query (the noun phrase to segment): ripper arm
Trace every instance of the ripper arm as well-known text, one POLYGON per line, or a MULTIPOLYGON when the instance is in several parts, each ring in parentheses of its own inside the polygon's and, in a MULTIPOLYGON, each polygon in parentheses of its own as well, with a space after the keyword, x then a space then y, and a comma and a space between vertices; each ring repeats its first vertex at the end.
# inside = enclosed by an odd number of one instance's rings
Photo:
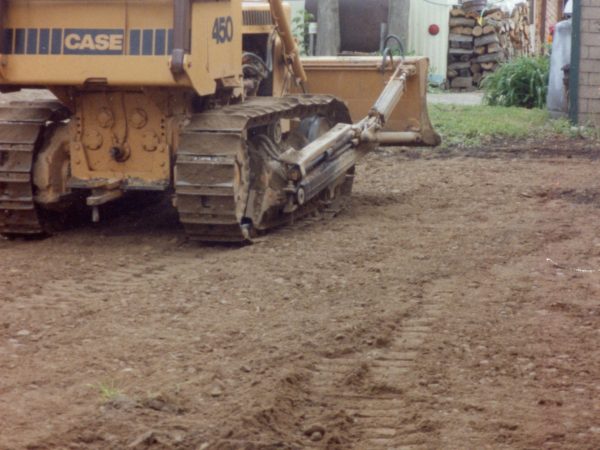
POLYGON ((421 139, 417 132, 388 133, 381 131, 399 103, 406 89, 408 78, 416 75, 416 69, 412 66, 399 64, 382 93, 366 117, 355 124, 339 124, 323 135, 299 151, 291 149, 284 153, 279 160, 285 164, 289 181, 291 186, 290 192, 294 195, 296 204, 302 205, 319 194, 324 189, 354 166, 358 160, 374 149, 380 143, 400 145, 415 143, 421 139))

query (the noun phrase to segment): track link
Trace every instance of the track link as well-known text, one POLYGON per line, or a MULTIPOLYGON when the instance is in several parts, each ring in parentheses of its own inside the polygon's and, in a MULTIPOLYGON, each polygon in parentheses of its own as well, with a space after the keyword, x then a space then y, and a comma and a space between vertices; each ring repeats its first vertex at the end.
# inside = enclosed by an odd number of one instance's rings
POLYGON ((18 104, 0 108, 0 234, 5 236, 40 235, 46 233, 34 199, 33 170, 36 154, 42 143, 46 124, 53 116, 56 109, 44 102, 38 107, 34 104, 18 104))
POLYGON ((182 133, 175 168, 176 203, 181 221, 190 239, 206 242, 244 242, 249 238, 243 222, 248 200, 248 187, 250 178, 260 174, 251 173, 248 150, 248 136, 251 129, 272 124, 281 119, 305 118, 314 115, 324 115, 336 122, 346 122, 350 120, 345 105, 334 97, 322 95, 299 95, 278 98, 268 97, 257 97, 240 104, 196 114, 182 133))

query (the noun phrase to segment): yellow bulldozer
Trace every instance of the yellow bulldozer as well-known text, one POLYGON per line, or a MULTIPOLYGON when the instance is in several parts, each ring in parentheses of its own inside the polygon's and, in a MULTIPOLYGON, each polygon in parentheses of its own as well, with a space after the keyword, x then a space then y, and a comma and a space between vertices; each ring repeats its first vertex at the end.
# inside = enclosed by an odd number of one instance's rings
POLYGON ((100 219, 100 207, 132 191, 159 191, 169 195, 189 238, 200 241, 242 242, 251 240, 253 236, 318 209, 338 209, 351 193, 355 166, 359 158, 380 145, 435 145, 440 142, 430 123, 426 108, 427 58, 301 58, 289 26, 289 7, 279 0, 261 1, 221 0, 60 0, 0 0, 0 91, 7 94, 24 88, 50 90, 57 100, 5 103, 0 108, 0 234, 8 237, 47 234, 50 220, 82 201, 95 222, 100 219))

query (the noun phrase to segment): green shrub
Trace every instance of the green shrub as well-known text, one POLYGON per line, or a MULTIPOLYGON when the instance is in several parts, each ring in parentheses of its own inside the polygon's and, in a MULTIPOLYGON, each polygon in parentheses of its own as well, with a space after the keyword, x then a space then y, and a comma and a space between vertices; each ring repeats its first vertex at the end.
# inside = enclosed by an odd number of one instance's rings
POLYGON ((521 57, 498 67, 497 71, 487 76, 483 81, 482 85, 485 91, 484 101, 493 106, 516 106, 528 108, 544 108, 548 89, 550 59, 546 57, 521 57))

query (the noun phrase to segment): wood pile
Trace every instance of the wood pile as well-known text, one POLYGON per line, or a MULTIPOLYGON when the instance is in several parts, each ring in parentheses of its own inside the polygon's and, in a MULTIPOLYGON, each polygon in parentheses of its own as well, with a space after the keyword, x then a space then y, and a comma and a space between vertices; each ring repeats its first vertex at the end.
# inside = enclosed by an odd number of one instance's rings
POLYGON ((514 9, 509 20, 509 35, 511 44, 510 48, 514 51, 511 57, 522 56, 527 56, 531 55, 530 24, 529 20, 530 14, 529 3, 518 3, 514 9))
POLYGON ((484 9, 480 11, 467 10, 459 6, 454 7, 450 13, 449 60, 447 76, 451 89, 471 90, 479 86, 483 78, 488 74, 496 70, 500 63, 519 56, 529 55, 530 51, 529 26, 529 4, 520 2, 509 15, 498 8, 484 9))

